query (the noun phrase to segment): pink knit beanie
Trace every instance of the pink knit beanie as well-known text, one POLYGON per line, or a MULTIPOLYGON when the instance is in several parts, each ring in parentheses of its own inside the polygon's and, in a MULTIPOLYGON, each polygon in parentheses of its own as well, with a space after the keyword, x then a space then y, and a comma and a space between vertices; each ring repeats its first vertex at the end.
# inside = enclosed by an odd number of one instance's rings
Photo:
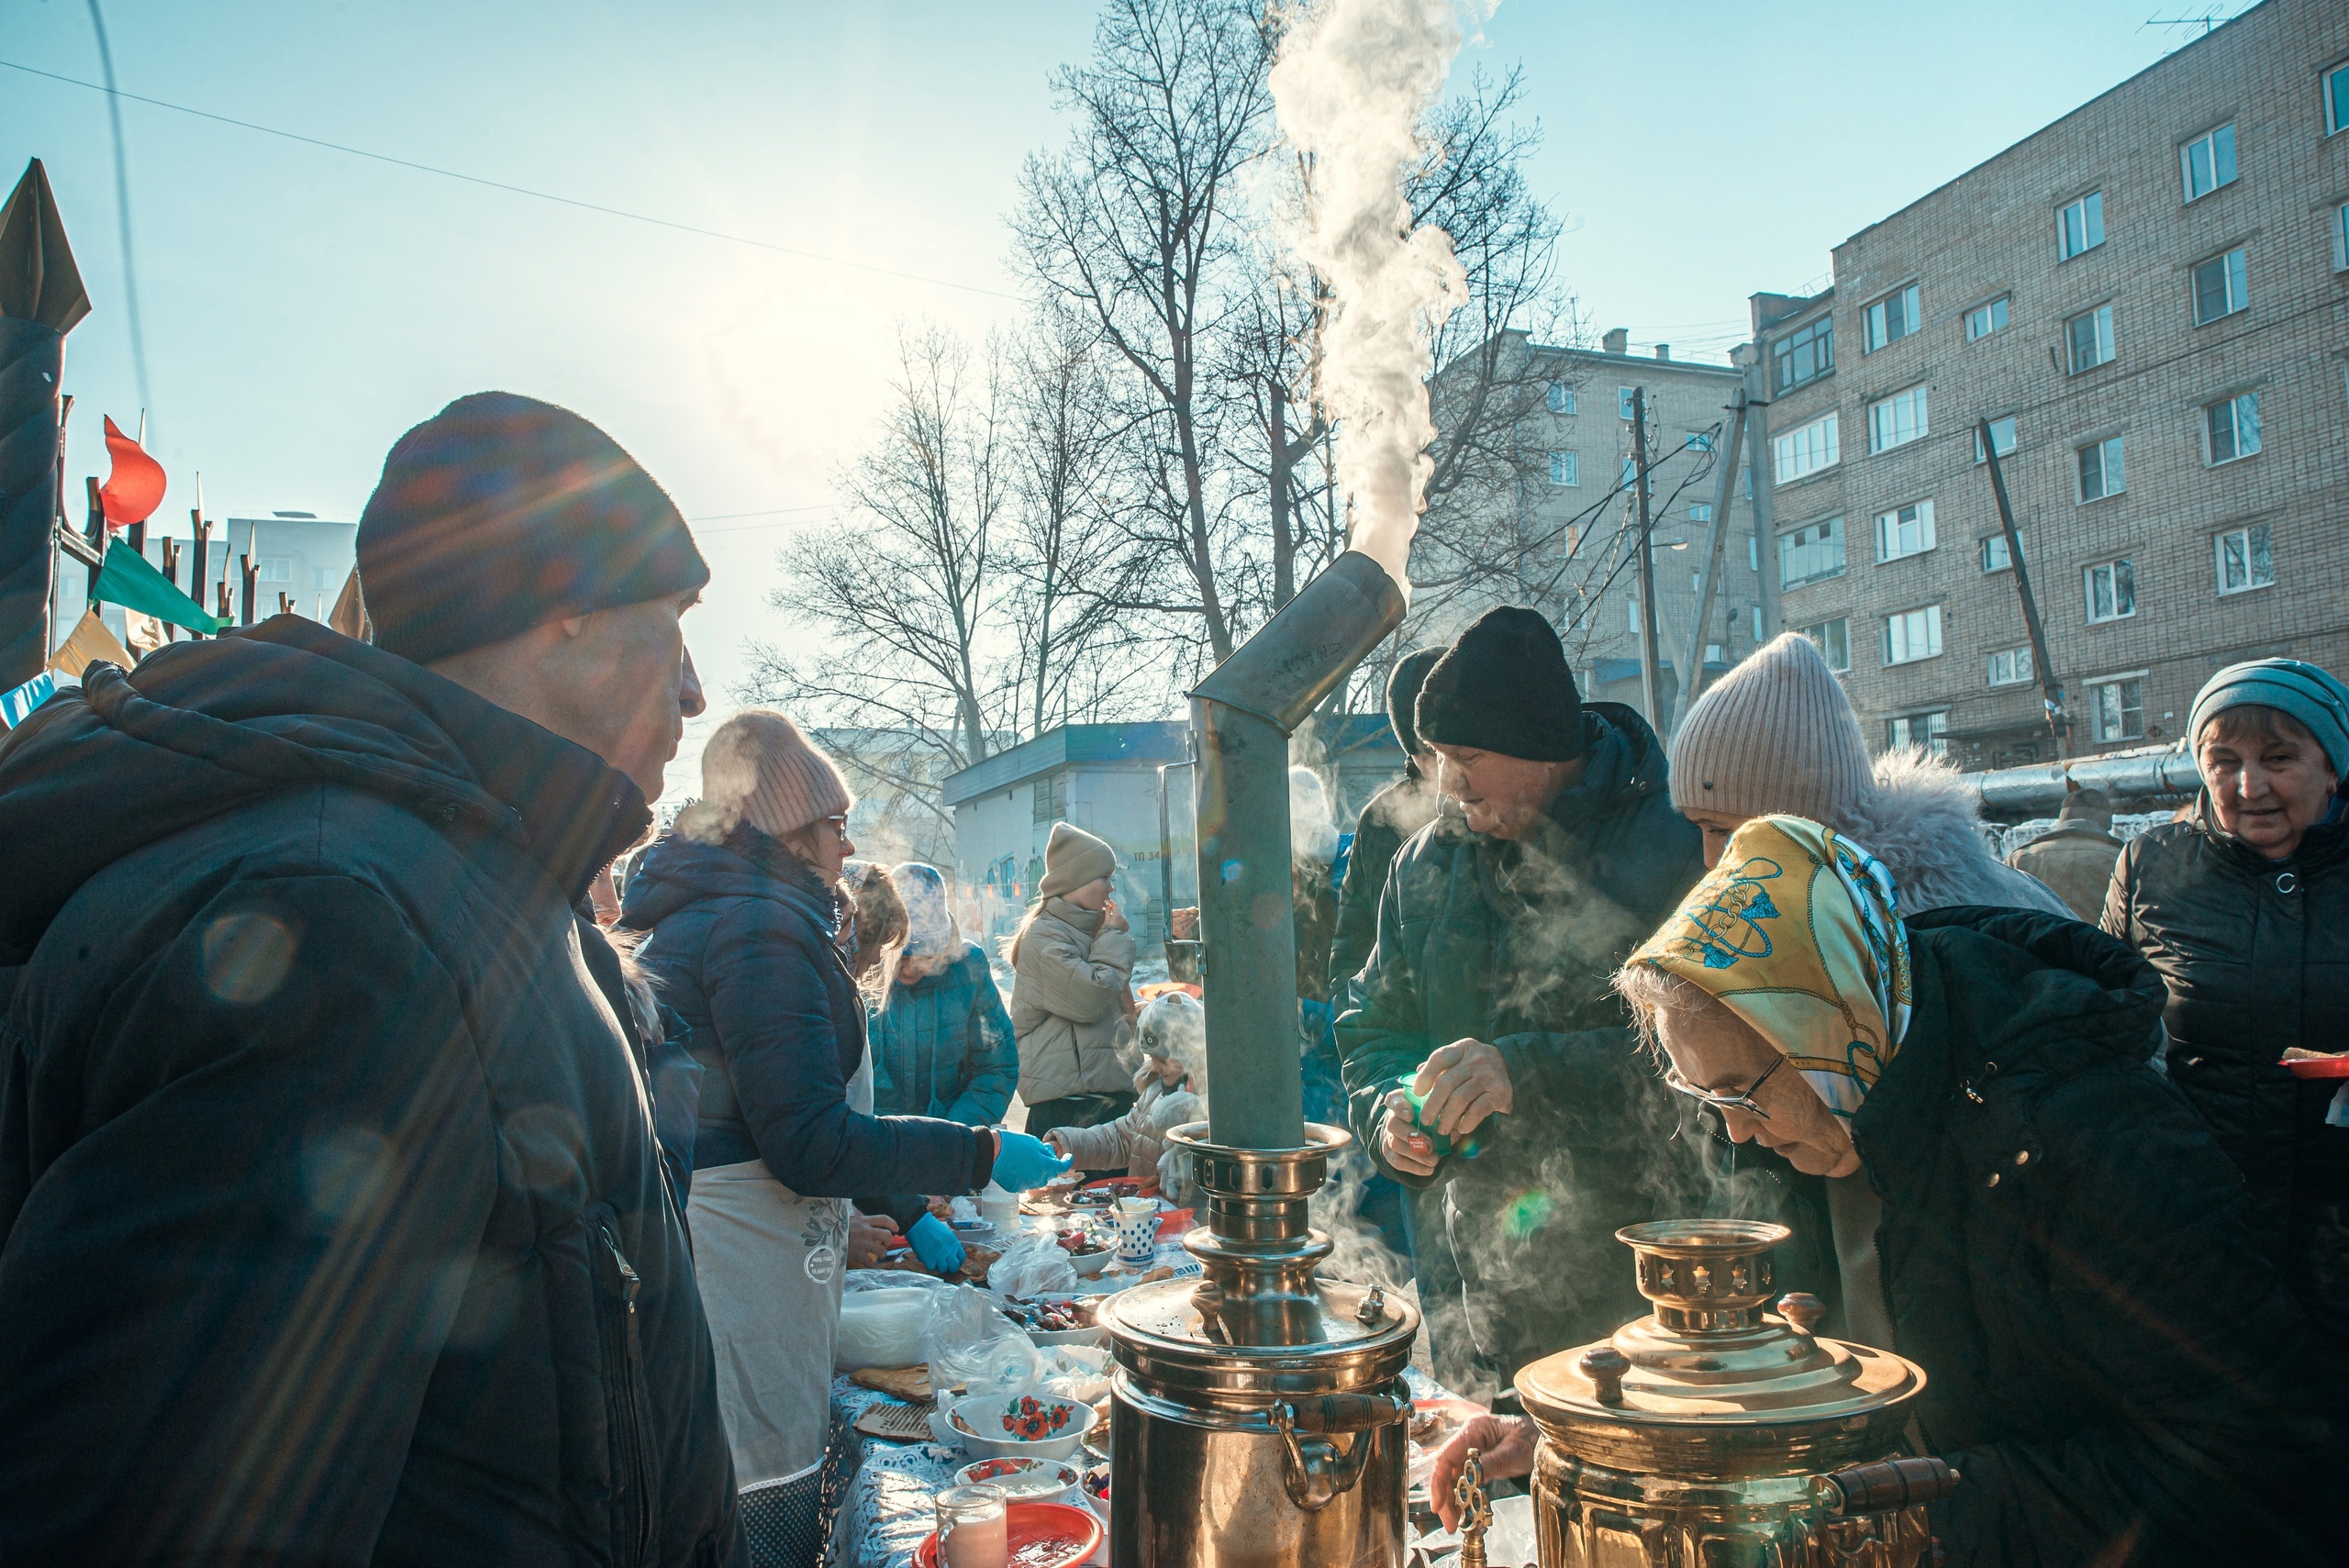
POLYGON ((772 837, 784 837, 821 819, 848 813, 854 800, 841 773, 829 758, 811 743, 790 717, 776 709, 753 707, 739 710, 714 731, 703 753, 704 796, 692 809, 696 820, 687 832, 705 823, 720 839, 741 819, 772 837))
POLYGON ((1698 697, 1671 741, 1670 776, 1673 802, 1681 811, 1704 810, 1742 817, 1785 813, 1835 826, 1868 799, 1875 788, 1870 756, 1850 702, 1812 641, 1801 633, 1789 631, 1755 651, 1698 697))

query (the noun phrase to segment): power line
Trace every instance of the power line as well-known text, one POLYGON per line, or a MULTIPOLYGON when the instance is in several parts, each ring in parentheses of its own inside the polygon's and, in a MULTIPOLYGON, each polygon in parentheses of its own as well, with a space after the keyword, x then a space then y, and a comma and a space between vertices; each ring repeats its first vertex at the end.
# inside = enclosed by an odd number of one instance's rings
POLYGON ((535 199, 802 259, 996 298, 1019 301, 1019 295, 775 243, 530 188, 354 147, 135 94, 0 59, 0 66, 106 95, 111 98, 131 101, 360 158, 535 199))

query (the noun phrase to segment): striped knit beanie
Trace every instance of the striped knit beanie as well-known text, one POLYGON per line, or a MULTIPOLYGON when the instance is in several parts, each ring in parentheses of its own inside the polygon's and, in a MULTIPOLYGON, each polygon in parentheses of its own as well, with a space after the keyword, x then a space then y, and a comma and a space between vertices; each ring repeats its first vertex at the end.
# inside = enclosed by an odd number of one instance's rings
POLYGON ((1742 661, 1694 702, 1671 742, 1670 784, 1675 807, 1745 817, 1787 814, 1835 827, 1869 798, 1875 789, 1870 757, 1850 702, 1812 641, 1801 633, 1783 634, 1742 661))
POLYGON ((721 840, 740 820, 773 837, 785 837, 823 818, 847 813, 854 799, 835 763, 809 741, 789 716, 772 708, 750 707, 738 711, 713 732, 702 757, 704 788, 689 826, 681 816, 680 827, 696 837, 721 840))

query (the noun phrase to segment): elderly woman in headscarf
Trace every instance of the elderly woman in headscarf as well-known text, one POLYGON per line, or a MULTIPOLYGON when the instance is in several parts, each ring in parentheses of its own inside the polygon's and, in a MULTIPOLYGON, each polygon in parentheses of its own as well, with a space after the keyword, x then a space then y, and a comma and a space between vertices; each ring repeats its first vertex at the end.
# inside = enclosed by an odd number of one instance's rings
MULTIPOLYGON (((1826 1186, 1841 1281, 1828 1331, 1898 1351, 1928 1373, 1911 1440, 1963 1474, 1954 1496, 1932 1507, 1932 1528, 1952 1565, 2323 1561, 2301 1527, 2323 1474, 2328 1432, 2306 1384, 2307 1321, 2248 1234, 2242 1185, 2190 1106, 2151 1064, 2163 996, 2159 977, 2126 946, 2071 918, 2026 910, 1957 906, 1902 919, 1892 877, 1865 848, 1799 817, 1764 817, 1739 827, 1714 868, 1618 974, 1617 986, 1664 1060, 1665 1083, 1719 1116, 1730 1139, 1762 1142, 1826 1186)), ((1496 1428, 1480 1435, 1530 1448, 1522 1431, 1496 1428)))
POLYGON ((935 1117, 973 1126, 991 1126, 1002 1119, 1018 1084, 1019 1060, 1011 1025, 982 948, 965 939, 950 908, 944 877, 934 866, 909 861, 886 873, 906 913, 906 933, 872 1027, 875 1105, 879 1114, 935 1117))

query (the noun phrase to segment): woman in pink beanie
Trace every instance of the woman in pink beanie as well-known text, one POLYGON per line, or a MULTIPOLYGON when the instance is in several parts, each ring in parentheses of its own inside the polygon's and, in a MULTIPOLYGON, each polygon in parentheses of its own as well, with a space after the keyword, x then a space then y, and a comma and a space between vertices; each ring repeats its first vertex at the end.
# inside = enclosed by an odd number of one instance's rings
POLYGON ((1713 866, 1735 828, 1756 816, 1789 815, 1821 823, 1864 846, 1886 865, 1900 892, 1902 915, 1957 905, 2014 906, 2070 916, 2070 908, 2043 883, 1998 861, 1978 832, 1978 809, 1958 770, 1918 749, 1896 749, 1872 761, 1850 701, 1813 642, 1801 633, 1786 633, 1758 650, 1699 695, 1673 736, 1669 768, 1673 803, 1704 832, 1706 864, 1713 866))

